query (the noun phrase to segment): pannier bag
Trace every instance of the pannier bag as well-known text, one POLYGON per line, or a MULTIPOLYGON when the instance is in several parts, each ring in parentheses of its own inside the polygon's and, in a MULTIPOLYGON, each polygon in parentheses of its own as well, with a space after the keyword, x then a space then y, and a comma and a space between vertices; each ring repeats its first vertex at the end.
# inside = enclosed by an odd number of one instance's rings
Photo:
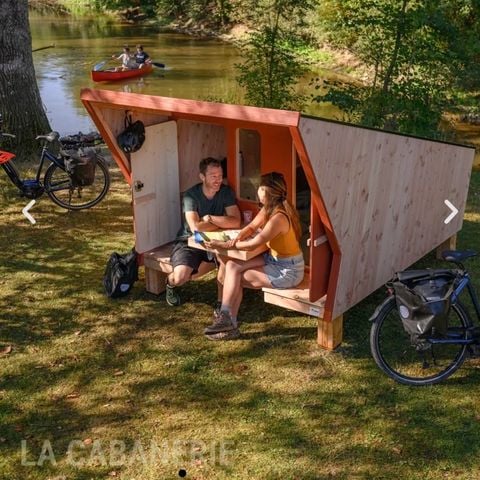
POLYGON ((125 130, 117 136, 117 142, 121 149, 126 153, 130 153, 135 152, 139 150, 143 144, 145 140, 145 128, 143 123, 139 120, 132 122, 131 116, 127 113, 125 116, 125 130))
POLYGON ((63 153, 67 155, 64 159, 65 169, 71 176, 74 187, 82 187, 92 185, 95 179, 95 173, 97 161, 97 155, 94 148, 81 148, 78 150, 68 150, 63 153))
POLYGON ((107 263, 103 279, 104 290, 106 295, 111 298, 117 298, 125 296, 131 289, 135 281, 138 280, 138 271, 137 254, 134 248, 128 254, 118 254, 116 251, 111 254, 107 263))
POLYGON ((408 274, 408 279, 402 279, 402 273, 397 274, 392 282, 396 300, 397 307, 404 329, 410 336, 413 344, 419 344, 424 339, 430 336, 440 337, 445 336, 448 326, 448 317, 451 305, 451 295, 454 289, 455 276, 452 272, 446 271, 439 272, 422 270, 417 272, 419 277, 415 277, 415 271, 402 272, 408 274))

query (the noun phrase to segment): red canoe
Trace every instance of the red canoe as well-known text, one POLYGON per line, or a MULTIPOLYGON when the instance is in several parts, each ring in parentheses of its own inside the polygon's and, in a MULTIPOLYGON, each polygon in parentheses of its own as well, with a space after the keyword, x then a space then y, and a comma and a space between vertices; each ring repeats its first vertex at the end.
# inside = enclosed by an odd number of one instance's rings
POLYGON ((91 77, 94 82, 109 81, 114 81, 127 79, 147 75, 153 71, 153 64, 146 64, 143 68, 121 71, 105 70, 91 71, 91 77))

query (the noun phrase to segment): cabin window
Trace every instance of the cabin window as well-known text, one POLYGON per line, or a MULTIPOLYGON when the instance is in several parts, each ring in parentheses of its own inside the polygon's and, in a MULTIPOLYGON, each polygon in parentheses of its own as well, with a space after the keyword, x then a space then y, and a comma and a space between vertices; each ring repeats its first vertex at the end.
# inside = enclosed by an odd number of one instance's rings
POLYGON ((260 179, 261 161, 261 140, 259 132, 255 130, 243 129, 238 129, 238 161, 239 183, 239 198, 244 200, 257 201, 257 191, 260 179))

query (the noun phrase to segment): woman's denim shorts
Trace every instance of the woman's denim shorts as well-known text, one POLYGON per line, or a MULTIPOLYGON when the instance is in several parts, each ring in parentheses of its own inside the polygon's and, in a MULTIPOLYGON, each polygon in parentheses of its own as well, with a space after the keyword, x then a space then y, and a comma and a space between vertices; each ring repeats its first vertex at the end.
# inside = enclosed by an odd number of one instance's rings
POLYGON ((275 258, 269 252, 262 254, 265 262, 264 270, 273 287, 275 288, 282 289, 291 288, 299 284, 303 280, 305 264, 304 263, 303 254, 281 258, 275 258))

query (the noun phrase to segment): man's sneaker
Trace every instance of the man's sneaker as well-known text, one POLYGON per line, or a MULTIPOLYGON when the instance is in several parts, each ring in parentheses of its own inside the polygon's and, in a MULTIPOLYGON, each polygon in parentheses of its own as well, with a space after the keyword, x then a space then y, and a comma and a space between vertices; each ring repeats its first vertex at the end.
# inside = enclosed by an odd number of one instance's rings
POLYGON ((227 332, 235 329, 237 327, 233 325, 229 312, 221 311, 219 315, 214 319, 214 323, 204 329, 204 333, 207 335, 222 332, 227 332))
POLYGON ((173 306, 179 306, 181 302, 181 300, 174 286, 169 285, 167 281, 166 286, 166 301, 168 305, 173 306))
POLYGON ((227 340, 231 340, 236 339, 240 337, 240 332, 238 328, 234 328, 236 329, 224 332, 220 332, 211 334, 205 334, 205 337, 210 340, 214 341, 227 340))

